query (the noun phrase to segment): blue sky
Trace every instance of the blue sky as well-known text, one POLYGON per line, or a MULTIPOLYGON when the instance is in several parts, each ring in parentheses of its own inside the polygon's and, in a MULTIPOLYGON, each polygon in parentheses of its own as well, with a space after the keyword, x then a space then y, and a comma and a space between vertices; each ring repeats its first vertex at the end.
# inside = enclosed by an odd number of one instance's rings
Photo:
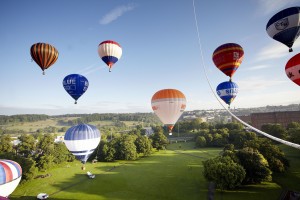
POLYGON ((265 29, 268 20, 278 11, 291 6, 299 6, 299 0, 284 1, 280 0, 206 0, 195 0, 196 17, 201 41, 204 61, 202 60, 198 39, 192 0, 155 0, 149 1, 135 0, 97 0, 93 1, 65 0, 42 1, 36 0, 1 0, 0 5, 0 50, 1 60, 0 83, 2 90, 0 101, 0 115, 23 114, 41 114, 104 113, 151 112, 151 97, 157 90, 168 88, 174 88, 183 92, 187 99, 187 110, 212 109, 222 108, 210 89, 203 71, 203 62, 209 79, 214 89, 223 81, 227 81, 228 77, 218 70, 212 60, 212 53, 220 45, 231 42, 240 44, 244 48, 245 56, 233 79, 239 86, 239 92, 231 107, 241 108, 274 105, 284 105, 300 102, 300 88, 287 78, 284 70, 286 62, 300 50, 299 38, 294 45, 294 52, 289 53, 287 47, 269 37, 265 29), (38 42, 50 43, 58 49, 59 57, 56 63, 47 70, 44 77, 36 62, 31 62, 30 49, 31 45, 38 42), (62 85, 63 77, 75 73, 83 75, 89 80, 89 88, 76 105, 71 97, 67 94, 62 85), (114 66, 111 73, 97 54, 98 44, 105 40, 115 40, 122 46, 123 54, 121 58, 114 66))

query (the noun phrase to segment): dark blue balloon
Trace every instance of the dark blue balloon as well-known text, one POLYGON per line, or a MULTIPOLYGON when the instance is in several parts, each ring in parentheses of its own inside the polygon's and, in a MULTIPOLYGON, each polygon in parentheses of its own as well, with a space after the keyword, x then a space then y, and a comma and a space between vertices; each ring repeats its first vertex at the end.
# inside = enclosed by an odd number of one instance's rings
POLYGON ((300 33, 300 7, 292 7, 282 10, 274 15, 268 22, 266 28, 266 30, 269 36, 275 40, 276 40, 284 44, 290 48, 289 51, 292 52, 292 47, 297 38, 299 37, 300 33))
POLYGON ((230 106, 231 102, 233 101, 236 96, 238 92, 238 85, 235 83, 231 81, 225 81, 227 82, 223 82, 218 85, 216 91, 219 96, 224 102, 230 106))
POLYGON ((63 86, 64 88, 68 93, 75 101, 75 105, 76 104, 78 99, 82 96, 88 88, 89 84, 88 80, 83 76, 78 74, 71 74, 67 76, 66 76, 63 81, 63 86))

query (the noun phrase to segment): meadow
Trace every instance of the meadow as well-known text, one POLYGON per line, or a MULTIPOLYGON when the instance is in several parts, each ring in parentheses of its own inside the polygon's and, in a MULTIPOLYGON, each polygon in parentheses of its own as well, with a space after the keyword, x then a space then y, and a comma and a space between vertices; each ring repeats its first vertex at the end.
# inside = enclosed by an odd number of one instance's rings
MULTIPOLYGON (((167 150, 158 151, 147 157, 142 158, 136 161, 120 161, 109 163, 103 162, 93 163, 87 163, 85 172, 81 170, 81 164, 78 162, 70 163, 54 168, 42 174, 51 174, 51 177, 35 179, 19 186, 10 197, 11 200, 18 199, 36 199, 36 195, 41 192, 49 193, 51 199, 105 199, 116 200, 143 199, 147 200, 158 199, 187 199, 191 200, 196 199, 207 199, 209 183, 204 178, 202 174, 203 168, 202 161, 217 156, 221 150, 220 148, 208 148, 194 149, 194 143, 175 143, 168 146, 167 150), (96 179, 89 179, 86 174, 87 170, 96 175, 96 179)), ((274 182, 263 183, 259 185, 243 186, 237 190, 229 191, 222 191, 216 190, 213 194, 215 199, 229 200, 240 199, 247 200, 260 199, 263 195, 265 200, 278 199, 283 190, 289 188, 300 192, 300 157, 299 150, 284 147, 288 157, 292 159, 290 170, 284 174, 274 176, 274 182)))

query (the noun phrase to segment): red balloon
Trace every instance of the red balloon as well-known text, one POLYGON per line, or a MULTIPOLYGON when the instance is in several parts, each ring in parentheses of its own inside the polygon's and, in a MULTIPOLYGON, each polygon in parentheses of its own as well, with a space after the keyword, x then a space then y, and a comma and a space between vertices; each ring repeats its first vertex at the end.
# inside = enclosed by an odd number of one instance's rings
POLYGON ((288 78, 298 85, 300 86, 300 53, 298 53, 289 60, 286 65, 285 68, 286 76, 287 74, 288 78))
POLYGON ((244 52, 242 47, 240 45, 233 43, 227 43, 218 47, 214 52, 212 58, 214 63, 217 67, 219 69, 225 74, 231 78, 235 72, 238 68, 242 61, 244 56, 244 52))

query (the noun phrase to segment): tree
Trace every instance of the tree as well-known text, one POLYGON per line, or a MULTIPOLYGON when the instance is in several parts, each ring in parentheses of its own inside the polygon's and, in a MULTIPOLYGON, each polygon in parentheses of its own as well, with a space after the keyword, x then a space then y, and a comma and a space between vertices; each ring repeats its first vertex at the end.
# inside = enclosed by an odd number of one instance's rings
POLYGON ((57 164, 59 164, 65 162, 73 162, 75 160, 75 156, 69 152, 69 151, 64 143, 60 142, 59 143, 55 143, 54 146, 53 154, 54 158, 53 162, 57 164))
POLYGON ((271 176, 272 172, 268 167, 268 162, 264 157, 258 150, 246 147, 246 148, 239 150, 236 154, 239 160, 240 165, 242 165, 246 171, 246 176, 243 182, 243 183, 247 184, 251 184, 260 183, 263 181, 269 181, 273 178, 271 176))
POLYGON ((161 150, 166 148, 166 146, 168 143, 167 137, 163 134, 163 129, 161 127, 157 127, 154 129, 154 133, 155 134, 151 135, 152 142, 152 146, 158 150, 161 150))
POLYGON ((280 150, 278 146, 274 145, 270 142, 271 141, 266 139, 262 139, 261 138, 259 147, 258 149, 261 154, 267 159, 269 166, 270 169, 274 172, 282 172, 286 171, 289 166, 289 162, 288 161, 285 157, 284 153, 280 150))
POLYGON ((231 189, 233 189, 241 185, 241 184, 245 177, 246 173, 242 166, 236 163, 229 157, 222 157, 220 156, 213 159, 208 159, 210 160, 203 161, 204 171, 203 173, 206 180, 214 182, 216 185, 216 187, 222 190, 231 189))
POLYGON ((244 147, 244 144, 246 140, 245 133, 244 131, 240 130, 234 130, 230 132, 229 137, 228 139, 229 143, 234 145, 236 149, 240 149, 244 147))
POLYGON ((40 169, 38 170, 44 171, 51 168, 53 166, 54 162, 54 157, 52 155, 48 155, 47 154, 39 156, 37 162, 37 167, 40 169))
POLYGON ((283 126, 280 124, 264 124, 266 125, 262 125, 261 129, 263 129, 261 130, 272 135, 275 137, 281 138, 282 139, 286 139, 287 135, 287 133, 283 126))
POLYGON ((7 152, 13 152, 13 147, 12 140, 10 136, 6 134, 4 134, 0 136, 0 153, 7 152))
POLYGON ((205 147, 206 145, 206 140, 204 136, 198 136, 196 140, 196 147, 205 147))
POLYGON ((119 149, 118 147, 119 152, 117 153, 118 157, 118 159, 123 160, 136 160, 137 158, 137 152, 136 147, 134 143, 136 137, 131 135, 122 135, 120 139, 119 149))
POLYGON ((109 142, 111 143, 103 143, 103 145, 100 152, 101 152, 99 157, 103 159, 100 159, 106 161, 111 162, 117 159, 115 158, 116 150, 114 147, 114 146, 112 142, 114 141, 109 142))
POLYGON ((44 155, 48 155, 52 153, 53 153, 54 147, 54 136, 51 134, 47 133, 43 135, 42 136, 37 143, 37 149, 38 153, 44 155))
POLYGON ((151 154, 152 146, 151 142, 148 137, 140 135, 136 138, 135 142, 137 153, 141 153, 145 156, 149 156, 151 154))
POLYGON ((300 144, 300 127, 292 127, 294 128, 289 128, 288 131, 288 135, 290 136, 290 140, 295 143, 300 144))
POLYGON ((33 155, 36 146, 36 142, 35 139, 32 135, 28 134, 23 134, 18 138, 20 141, 20 142, 17 147, 17 149, 18 153, 26 157, 29 157, 33 155))

